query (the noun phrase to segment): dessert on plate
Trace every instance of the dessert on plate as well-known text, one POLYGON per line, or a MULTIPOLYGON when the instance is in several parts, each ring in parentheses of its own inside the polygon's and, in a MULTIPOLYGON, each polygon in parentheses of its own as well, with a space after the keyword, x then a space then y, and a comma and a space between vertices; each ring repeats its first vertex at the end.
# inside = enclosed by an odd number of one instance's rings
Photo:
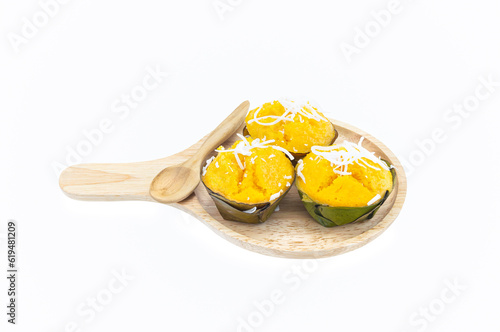
POLYGON ((357 144, 347 141, 327 147, 314 146, 309 154, 298 162, 296 166, 297 180, 296 185, 303 203, 308 212, 317 222, 327 227, 342 225, 372 217, 388 196, 393 188, 395 173, 389 164, 366 149, 362 146, 363 138, 357 144))
POLYGON ((279 202, 286 194, 291 187, 295 179, 295 171, 289 158, 293 159, 289 152, 281 147, 273 145, 274 141, 270 140, 263 141, 258 138, 252 138, 239 135, 241 139, 235 142, 231 148, 225 149, 221 146, 216 151, 218 155, 209 159, 202 171, 202 181, 224 219, 253 223, 264 222, 276 208, 279 202))
POLYGON ((302 157, 311 151, 312 146, 327 146, 332 144, 336 138, 337 134, 333 124, 323 115, 318 106, 313 105, 309 102, 303 102, 286 99, 280 99, 275 101, 266 103, 252 110, 250 110, 245 119, 246 125, 246 129, 252 138, 260 138, 261 140, 272 139, 275 145, 282 147, 291 153, 296 157, 302 157))

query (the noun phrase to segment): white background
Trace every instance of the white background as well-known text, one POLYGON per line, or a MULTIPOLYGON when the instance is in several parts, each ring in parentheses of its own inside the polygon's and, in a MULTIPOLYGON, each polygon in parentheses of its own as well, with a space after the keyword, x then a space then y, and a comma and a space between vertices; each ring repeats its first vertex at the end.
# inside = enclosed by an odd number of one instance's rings
POLYGON ((500 93, 499 85, 463 119, 446 111, 465 100, 473 101, 481 77, 500 83, 500 6, 497 1, 401 0, 397 14, 348 60, 341 50, 342 43, 354 44, 357 29, 376 28, 371 12, 387 8, 390 1, 297 1, 231 0, 231 11, 218 13, 212 0, 182 1, 71 1, 60 5, 54 16, 16 49, 9 39, 42 10, 37 0, 2 1, 0 8, 0 168, 1 270, 6 271, 5 233, 8 218, 19 222, 19 267, 18 325, 6 324, 7 282, 3 276, 0 283, 1 331, 71 331, 73 321, 81 331, 280 331, 499 331, 500 251, 498 144, 500 93), (250 252, 226 242, 198 221, 170 207, 146 202, 85 202, 70 200, 60 191, 54 163, 64 164, 69 151, 85 140, 84 131, 96 129, 102 119, 110 119, 113 129, 83 157, 81 162, 123 162, 156 159, 185 149, 211 130, 244 99, 250 100, 253 106, 283 96, 306 97, 318 102, 329 116, 356 126, 380 139, 408 164, 408 197, 401 215, 380 238, 356 251, 339 256, 305 263, 310 272, 294 275, 305 261, 269 257, 250 252), (170 74, 125 117, 112 111, 115 101, 142 83, 149 66, 170 74), (106 295, 108 283, 115 281, 113 271, 134 277, 93 317, 76 313, 89 298, 106 295), (267 304, 273 291, 282 292, 284 299, 264 318, 254 302, 267 304), (444 132, 445 141, 428 143, 435 129, 444 132), (429 310, 431 317, 422 319, 422 310, 429 310), (459 283, 454 295, 448 284, 459 283), (242 328, 242 320, 254 325, 242 328))

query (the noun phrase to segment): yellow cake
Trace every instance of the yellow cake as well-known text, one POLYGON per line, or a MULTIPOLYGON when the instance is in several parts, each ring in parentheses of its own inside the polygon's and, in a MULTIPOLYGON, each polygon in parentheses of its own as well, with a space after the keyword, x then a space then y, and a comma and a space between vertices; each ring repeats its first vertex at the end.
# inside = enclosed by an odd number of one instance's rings
POLYGON ((323 146, 327 146, 333 143, 335 136, 335 132, 333 124, 318 110, 318 107, 312 105, 308 102, 302 103, 284 99, 266 103, 259 107, 249 111, 245 119, 248 132, 253 138, 268 139, 273 139, 275 145, 282 147, 295 155, 309 153, 313 145, 323 146))
POLYGON ((362 139, 359 144, 347 142, 326 147, 314 147, 311 152, 297 164, 297 188, 308 196, 314 203, 337 207, 362 207, 374 204, 382 199, 387 191, 391 192, 393 184, 393 177, 387 164, 362 147, 362 139))
POLYGON ((216 157, 208 161, 202 172, 202 180, 209 189, 231 201, 246 204, 256 204, 275 201, 285 193, 293 182, 295 176, 293 166, 285 154, 286 150, 270 145, 272 141, 263 142, 259 139, 246 138, 240 135, 241 140, 235 142, 231 148, 226 150, 221 146, 215 151, 219 152, 216 157))

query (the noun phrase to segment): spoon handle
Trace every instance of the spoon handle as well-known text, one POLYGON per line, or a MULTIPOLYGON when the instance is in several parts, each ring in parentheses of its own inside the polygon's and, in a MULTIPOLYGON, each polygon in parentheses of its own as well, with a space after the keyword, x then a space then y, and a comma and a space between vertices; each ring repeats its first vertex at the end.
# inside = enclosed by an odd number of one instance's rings
POLYGON ((156 174, 168 163, 174 163, 177 158, 171 159, 175 156, 147 162, 106 164, 81 164, 68 167, 61 174, 59 180, 59 184, 64 193, 71 198, 80 200, 105 201, 140 200, 149 201, 153 200, 149 195, 149 184, 156 174))
POLYGON ((234 133, 241 125, 244 121, 250 105, 249 101, 244 101, 222 122, 210 133, 205 141, 198 151, 188 162, 194 165, 200 165, 207 155, 234 134, 234 133))

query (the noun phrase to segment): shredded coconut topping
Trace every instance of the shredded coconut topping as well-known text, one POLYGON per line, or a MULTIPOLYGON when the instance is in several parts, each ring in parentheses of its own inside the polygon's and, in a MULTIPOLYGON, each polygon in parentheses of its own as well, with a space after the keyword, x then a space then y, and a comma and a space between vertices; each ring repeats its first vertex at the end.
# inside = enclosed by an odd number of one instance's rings
POLYGON ((207 169, 211 162, 214 160, 215 156, 213 156, 206 161, 206 165, 203 168, 202 175, 205 176, 207 169))
POLYGON ((283 190, 281 189, 280 191, 270 196, 270 201, 272 201, 278 198, 282 194, 283 190))
POLYGON ((355 163, 365 168, 368 167, 377 170, 383 169, 390 170, 390 168, 380 157, 378 158, 374 156, 374 152, 370 152, 362 146, 364 138, 362 136, 358 144, 347 141, 345 141, 341 144, 334 145, 330 147, 313 146, 311 150, 313 153, 324 158, 330 162, 336 174, 343 175, 351 175, 352 173, 348 171, 348 166, 355 163), (365 158, 381 168, 371 165, 364 160, 365 158))
POLYGON ((272 115, 268 115, 260 117, 258 115, 263 106, 261 106, 256 110, 254 114, 254 118, 249 120, 248 123, 256 122, 261 125, 268 126, 274 125, 282 121, 294 121, 295 116, 298 114, 300 123, 304 122, 303 117, 304 117, 318 121, 330 121, 327 119, 318 112, 319 107, 311 105, 310 101, 304 102, 293 101, 285 98, 281 98, 277 101, 285 108, 285 112, 281 116, 272 115), (260 122, 265 119, 275 119, 271 122, 260 122))
POLYGON ((257 210, 257 207, 255 207, 251 208, 252 209, 242 211, 242 212, 250 214, 253 213, 257 210))
MULTIPOLYGON (((234 149, 220 150, 214 150, 219 153, 233 152, 235 156, 236 160, 238 164, 241 169, 245 169, 246 165, 241 162, 239 155, 248 156, 252 154, 251 150, 255 148, 265 148, 270 147, 274 149, 278 150, 284 153, 292 160, 295 158, 285 149, 281 147, 273 145, 269 145, 270 143, 274 143, 274 140, 266 140, 262 141, 258 138, 254 140, 250 143, 246 138, 240 134, 236 134, 243 140, 238 143, 234 149)), ((253 164, 255 157, 250 160, 253 164)))
POLYGON ((306 180, 303 174, 302 175, 302 171, 304 167, 303 161, 301 158, 298 162, 297 173, 298 176, 302 179, 305 184, 306 182, 306 180))
POLYGON ((380 194, 378 194, 368 202, 367 205, 368 206, 376 202, 383 197, 380 196, 380 194))

